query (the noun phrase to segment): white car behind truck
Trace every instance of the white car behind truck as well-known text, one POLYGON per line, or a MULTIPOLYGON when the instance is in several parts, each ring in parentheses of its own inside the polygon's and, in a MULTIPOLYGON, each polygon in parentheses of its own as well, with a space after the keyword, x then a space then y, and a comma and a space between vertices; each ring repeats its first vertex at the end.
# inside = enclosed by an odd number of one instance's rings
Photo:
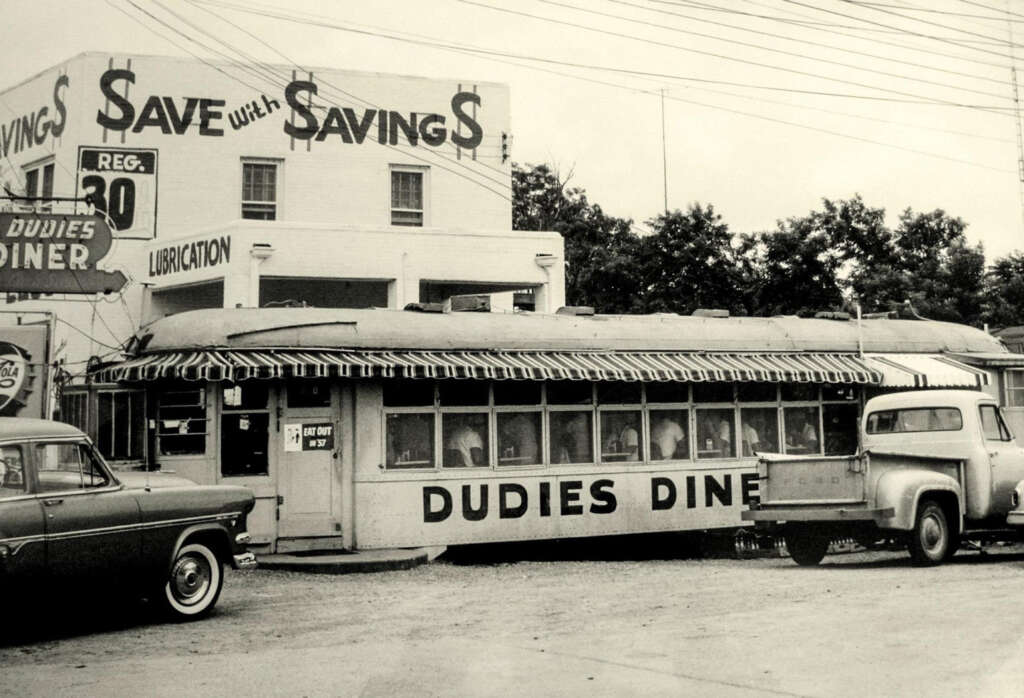
POLYGON ((853 539, 866 545, 885 539, 904 541, 915 564, 936 565, 954 554, 962 540, 1019 540, 1024 517, 1021 500, 1024 495, 1024 454, 1003 419, 998 403, 986 393, 964 390, 897 392, 868 400, 861 423, 861 449, 855 456, 805 457, 762 455, 759 461, 759 499, 741 518, 783 535, 792 559, 803 566, 819 564, 833 539, 853 539))

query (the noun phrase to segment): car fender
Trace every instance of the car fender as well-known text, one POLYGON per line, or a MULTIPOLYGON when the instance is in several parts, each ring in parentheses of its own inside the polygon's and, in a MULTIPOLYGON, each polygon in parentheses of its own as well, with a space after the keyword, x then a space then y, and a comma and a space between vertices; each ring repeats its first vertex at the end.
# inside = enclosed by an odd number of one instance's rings
POLYGON ((166 564, 166 570, 168 574, 172 568, 177 553, 189 538, 197 534, 212 534, 223 538, 224 548, 213 550, 223 564, 230 564, 230 557, 234 550, 231 544, 231 534, 225 526, 214 522, 206 523, 196 524, 185 529, 180 533, 171 552, 166 564))
POLYGON ((892 507, 894 513, 892 517, 885 518, 878 521, 878 526, 883 529, 891 529, 908 531, 913 529, 920 500, 924 493, 938 491, 951 493, 956 498, 958 514, 955 521, 948 522, 959 532, 962 528, 963 504, 962 488, 957 480, 943 473, 921 468, 902 468, 890 470, 880 476, 875 487, 875 501, 878 508, 892 507))

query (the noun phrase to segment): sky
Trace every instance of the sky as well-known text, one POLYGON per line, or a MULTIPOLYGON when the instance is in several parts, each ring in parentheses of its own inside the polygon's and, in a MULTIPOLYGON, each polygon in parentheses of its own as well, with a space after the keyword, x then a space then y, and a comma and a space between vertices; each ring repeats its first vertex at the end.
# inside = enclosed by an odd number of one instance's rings
POLYGON ((968 241, 983 244, 988 261, 1024 248, 1024 217, 1012 70, 1024 65, 1024 0, 516 0, 462 0, 345 2, 321 0, 3 0, 4 40, 0 44, 0 92, 83 50, 217 58, 211 47, 235 57, 252 56, 264 62, 506 83, 511 90, 512 160, 521 164, 549 164, 611 215, 633 219, 639 233, 657 213, 698 203, 712 205, 733 232, 774 230, 778 221, 820 210, 822 199, 844 199, 860 194, 869 206, 885 209, 891 226, 906 207, 921 212, 939 208, 966 221, 968 241))

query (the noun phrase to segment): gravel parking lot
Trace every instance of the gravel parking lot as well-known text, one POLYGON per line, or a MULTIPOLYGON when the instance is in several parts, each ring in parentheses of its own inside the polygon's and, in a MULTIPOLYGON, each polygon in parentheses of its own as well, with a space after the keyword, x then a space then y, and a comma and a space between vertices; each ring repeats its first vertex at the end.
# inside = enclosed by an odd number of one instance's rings
POLYGON ((838 696, 851 695, 1018 696, 1024 688, 1023 606, 1018 596, 1024 573, 1024 547, 999 548, 986 555, 964 551, 943 568, 913 569, 904 552, 831 555, 820 568, 798 568, 787 559, 654 559, 626 543, 570 561, 549 548, 493 548, 465 553, 408 571, 331 576, 265 571, 230 574, 216 614, 203 622, 165 625, 138 606, 38 613, 23 627, 8 625, 0 652, 3 693, 14 695, 179 695, 184 691, 212 695, 605 695, 672 694, 744 696, 838 696))

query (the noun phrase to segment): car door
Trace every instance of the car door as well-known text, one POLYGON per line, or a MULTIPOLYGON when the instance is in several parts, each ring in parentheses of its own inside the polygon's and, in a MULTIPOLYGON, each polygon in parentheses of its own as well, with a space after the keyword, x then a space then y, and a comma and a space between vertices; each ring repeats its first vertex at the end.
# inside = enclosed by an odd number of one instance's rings
POLYGON ((10 443, 0 446, 0 587, 13 582, 28 581, 42 575, 45 570, 44 522, 41 504, 30 491, 30 484, 28 456, 30 452, 28 445, 23 443, 10 443))
POLYGON ((141 530, 139 509, 134 491, 123 489, 86 442, 53 442, 36 444, 35 451, 38 468, 39 497, 45 518, 47 566, 51 577, 58 579, 85 576, 103 577, 114 582, 137 573, 141 552, 141 530))
POLYGON ((997 406, 993 404, 979 404, 981 426, 992 474, 992 514, 1005 515, 1012 507, 1011 497, 1015 487, 1024 477, 1024 453, 1015 441, 1000 413, 997 406))

